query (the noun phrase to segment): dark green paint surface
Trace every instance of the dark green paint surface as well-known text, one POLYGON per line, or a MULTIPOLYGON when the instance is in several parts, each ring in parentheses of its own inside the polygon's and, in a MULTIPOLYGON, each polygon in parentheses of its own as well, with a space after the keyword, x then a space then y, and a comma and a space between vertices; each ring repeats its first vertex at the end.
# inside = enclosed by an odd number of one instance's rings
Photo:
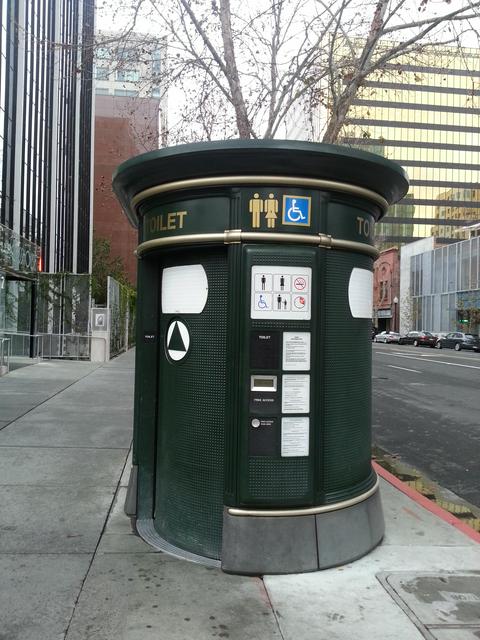
POLYGON ((326 192, 292 188, 259 188, 255 185, 238 188, 218 191, 216 195, 205 195, 164 203, 160 196, 155 196, 139 208, 142 215, 139 229, 141 242, 159 238, 208 233, 221 233, 229 229, 240 229, 244 231, 315 235, 319 233, 331 235, 337 238, 373 245, 373 234, 376 206, 365 200, 357 199, 354 206, 346 199, 326 192), (310 197, 311 207, 309 225, 284 223, 284 196, 293 196, 310 197), (278 210, 272 226, 268 226, 266 207, 270 194, 274 195, 278 210), (250 204, 257 193, 264 209, 258 216, 258 226, 253 226, 254 219, 250 204))
MULTIPOLYGON (((137 221, 136 213, 131 206, 131 200, 138 193, 153 186, 183 180, 217 176, 240 175, 273 175, 299 177, 308 177, 340 181, 373 190, 382 195, 390 203, 400 200, 408 189, 408 179, 404 170, 397 164, 375 154, 339 146, 297 141, 277 140, 231 140, 218 142, 189 144, 153 151, 128 160, 118 168, 113 177, 113 188, 133 224, 137 221)), ((377 219, 381 218, 381 212, 377 210, 377 219)))
POLYGON ((205 268, 209 285, 209 293, 206 306, 202 314, 160 315, 159 328, 158 425, 156 471, 155 527, 162 537, 179 547, 204 556, 218 558, 220 552, 223 496, 224 442, 226 407, 226 357, 227 311, 225 302, 227 293, 227 275, 226 248, 180 251, 162 261, 161 267, 169 267, 178 264, 202 264, 205 268), (179 362, 170 362, 166 354, 166 334, 171 321, 179 319, 189 328, 190 344, 187 355, 179 362))
POLYGON ((156 238, 206 232, 215 233, 221 233, 230 227, 230 192, 227 196, 220 194, 216 197, 206 196, 171 202, 164 204, 160 198, 153 198, 141 208, 142 214, 142 242, 156 238))
MULTIPOLYGON (((314 501, 315 456, 289 458, 281 456, 280 430, 278 430, 277 455, 268 457, 248 456, 248 433, 250 426, 249 394, 251 373, 275 374, 281 380, 282 336, 279 341, 280 349, 279 358, 280 368, 269 370, 256 370, 251 368, 249 342, 251 329, 267 332, 273 330, 311 332, 311 348, 314 355, 319 334, 313 327, 319 327, 319 313, 321 302, 318 296, 319 288, 318 277, 319 271, 317 260, 322 257, 319 250, 292 246, 275 247, 262 245, 243 246, 241 316, 241 326, 239 352, 240 382, 241 396, 238 409, 239 421, 239 446, 236 466, 238 477, 237 483, 238 489, 235 506, 271 507, 312 505, 314 501), (250 320, 250 277, 252 265, 312 267, 312 317, 310 321, 288 320, 250 320)), ((317 366, 312 356, 311 371, 304 371, 311 375, 310 402, 310 452, 314 451, 318 436, 322 429, 321 418, 315 409, 316 400, 314 371, 317 366)), ((271 415, 281 421, 281 392, 280 388, 280 407, 271 415)))
POLYGON ((373 260, 369 257, 347 252, 327 251, 326 256, 325 291, 325 325, 323 359, 324 380, 323 417, 325 427, 319 453, 324 461, 323 488, 326 502, 334 502, 350 498, 369 488, 374 481, 371 471, 371 319, 352 318, 348 301, 348 281, 353 267, 373 270, 373 260))

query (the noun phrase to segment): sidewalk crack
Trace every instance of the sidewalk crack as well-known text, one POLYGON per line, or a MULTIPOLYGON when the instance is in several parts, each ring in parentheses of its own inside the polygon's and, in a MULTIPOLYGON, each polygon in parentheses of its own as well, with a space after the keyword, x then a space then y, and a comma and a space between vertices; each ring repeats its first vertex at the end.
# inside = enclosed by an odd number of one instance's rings
POLYGON ((0 427, 0 431, 13 424, 33 411, 47 402, 54 398, 80 381, 91 375, 102 367, 97 367, 83 376, 77 379, 70 384, 61 389, 38 404, 24 412, 23 414, 17 416, 8 422, 4 425, 0 427))
POLYGON ((276 625, 278 629, 280 636, 281 640, 285 640, 285 637, 282 631, 278 612, 276 611, 265 583, 263 577, 261 579, 266 596, 274 617, 276 625))
POLYGON ((110 505, 94 550, 92 555, 86 572, 82 580, 77 596, 73 605, 71 614, 64 632, 63 640, 67 640, 71 625, 84 588, 85 584, 97 555, 99 546, 101 542, 106 529, 107 524, 111 514, 121 486, 121 482, 129 457, 131 445, 127 452, 119 477, 110 505))

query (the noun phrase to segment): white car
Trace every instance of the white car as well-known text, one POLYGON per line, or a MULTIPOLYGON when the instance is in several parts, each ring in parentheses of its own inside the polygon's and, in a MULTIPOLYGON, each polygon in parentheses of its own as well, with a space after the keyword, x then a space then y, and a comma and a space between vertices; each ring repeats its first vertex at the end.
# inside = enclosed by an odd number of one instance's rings
POLYGON ((374 337, 374 342, 393 343, 398 343, 400 338, 400 334, 395 332, 389 331, 383 331, 374 337))

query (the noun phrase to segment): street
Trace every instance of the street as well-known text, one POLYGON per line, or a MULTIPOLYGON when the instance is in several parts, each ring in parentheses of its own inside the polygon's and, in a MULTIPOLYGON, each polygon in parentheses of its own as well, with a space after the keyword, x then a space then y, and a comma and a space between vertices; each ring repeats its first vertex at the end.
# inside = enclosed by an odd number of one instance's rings
POLYGON ((373 343, 373 443, 389 453, 398 455, 401 461, 419 470, 441 486, 452 491, 474 505, 480 506, 480 353, 465 351, 458 352, 448 349, 439 350, 426 347, 388 345, 373 343))

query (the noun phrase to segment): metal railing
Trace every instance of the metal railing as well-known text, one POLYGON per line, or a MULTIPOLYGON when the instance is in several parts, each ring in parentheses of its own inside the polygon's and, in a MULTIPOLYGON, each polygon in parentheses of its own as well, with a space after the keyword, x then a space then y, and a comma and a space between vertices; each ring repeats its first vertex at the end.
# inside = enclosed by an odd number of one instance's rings
POLYGON ((90 360, 91 354, 91 343, 92 339, 106 339, 94 337, 90 335, 73 334, 30 334, 18 332, 4 332, 3 336, 0 340, 8 340, 10 345, 9 355, 13 356, 28 357, 36 359, 60 359, 83 360, 90 360))
POLYGON ((10 365, 10 339, 5 337, 0 337, 0 376, 8 373, 10 365))
POLYGON ((37 344, 37 357, 44 359, 59 359, 90 360, 90 346, 91 335, 65 334, 36 334, 37 344))
POLYGON ((2 339, 8 339, 10 343, 10 356, 30 357, 30 350, 31 338, 33 337, 26 333, 6 331, 2 332, 2 339))

